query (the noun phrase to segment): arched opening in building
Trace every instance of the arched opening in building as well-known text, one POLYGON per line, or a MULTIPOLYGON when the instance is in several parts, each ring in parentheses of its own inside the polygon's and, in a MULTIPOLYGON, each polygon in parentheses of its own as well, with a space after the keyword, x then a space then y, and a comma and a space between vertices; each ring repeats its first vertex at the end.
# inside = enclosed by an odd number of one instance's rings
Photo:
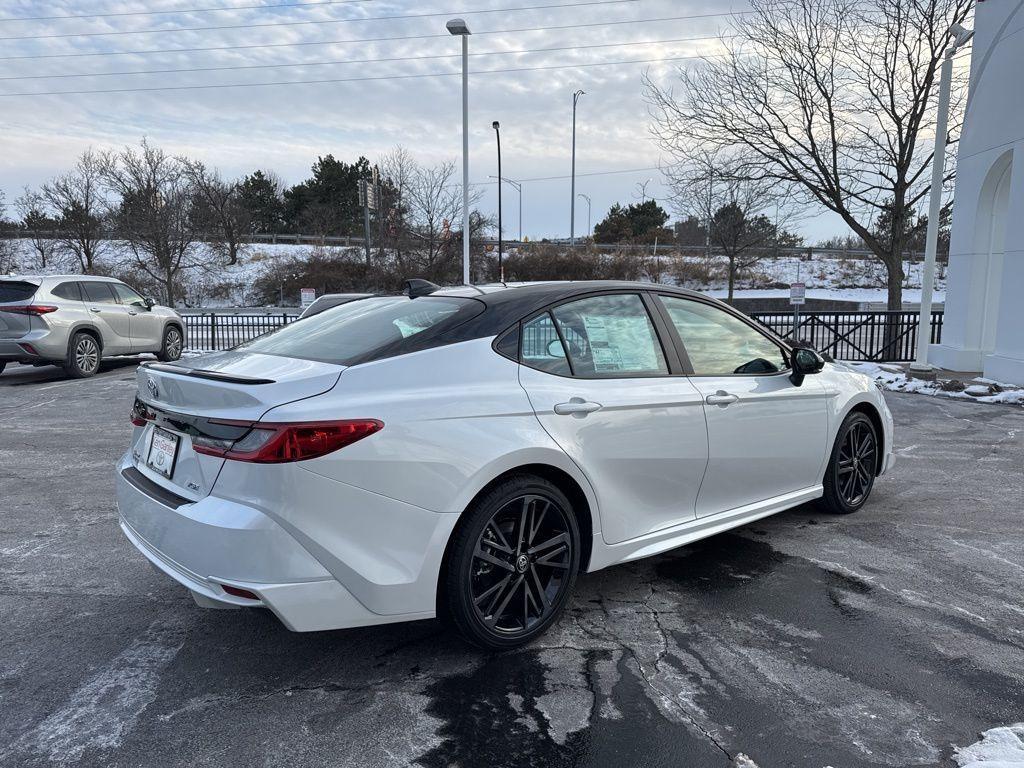
POLYGON ((994 162, 987 175, 981 191, 977 216, 975 220, 975 258, 980 260, 981 293, 980 312, 980 349, 983 355, 989 354, 994 350, 999 306, 1001 281, 1008 217, 1010 183, 1012 167, 1012 151, 1007 151, 994 162))

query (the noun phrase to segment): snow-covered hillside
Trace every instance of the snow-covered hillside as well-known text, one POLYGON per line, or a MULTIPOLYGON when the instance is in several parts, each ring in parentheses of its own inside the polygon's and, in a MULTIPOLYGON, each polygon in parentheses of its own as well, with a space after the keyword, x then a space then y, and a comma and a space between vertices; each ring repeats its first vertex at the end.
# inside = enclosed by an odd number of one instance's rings
MULTIPOLYGON (((881 263, 873 259, 820 255, 809 258, 786 256, 766 260, 737 280, 735 296, 745 298, 788 297, 788 286, 797 281, 807 285, 807 297, 869 303, 886 301, 885 271, 881 263)), ((296 258, 305 258, 315 250, 313 246, 286 244, 244 246, 237 264, 225 265, 222 258, 206 246, 200 246, 197 267, 188 270, 184 279, 187 305, 209 307, 251 306, 254 302, 252 287, 261 276, 296 258)), ((661 251, 656 259, 646 258, 651 270, 663 282, 672 282, 719 297, 727 296, 725 259, 690 256, 673 259, 668 251, 661 251)), ((43 270, 29 240, 6 241, 13 252, 12 264, 6 264, 8 272, 57 274, 77 270, 69 263, 51 263, 43 270)), ((101 260, 100 270, 117 274, 130 267, 131 257, 123 243, 111 242, 101 260)), ((913 303, 920 301, 921 263, 905 263, 904 302, 913 303)), ((945 293, 945 265, 939 264, 937 271, 934 301, 943 302, 945 293)), ((358 260, 363 252, 360 248, 319 248, 320 252, 340 255, 346 252, 358 260)))

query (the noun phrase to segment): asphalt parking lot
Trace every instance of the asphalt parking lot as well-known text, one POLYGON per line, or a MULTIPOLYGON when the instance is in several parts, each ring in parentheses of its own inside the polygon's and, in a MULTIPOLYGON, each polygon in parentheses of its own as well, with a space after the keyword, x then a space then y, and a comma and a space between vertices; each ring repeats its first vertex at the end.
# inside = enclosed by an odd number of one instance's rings
POLYGON ((1024 720, 1024 409, 905 395, 887 395, 896 419, 899 464, 877 484, 869 505, 852 517, 830 517, 808 505, 660 557, 581 577, 571 609, 554 631, 528 649, 495 656, 472 650, 435 622, 303 635, 289 633, 267 612, 199 610, 184 590, 154 571, 119 533, 113 494, 113 464, 127 444, 135 370, 132 363, 107 364, 95 379, 68 382, 57 369, 9 368, 0 378, 0 766, 71 765, 142 766, 425 765, 730 766, 742 752, 760 766, 952 765, 954 746, 976 742, 979 731, 1024 720))

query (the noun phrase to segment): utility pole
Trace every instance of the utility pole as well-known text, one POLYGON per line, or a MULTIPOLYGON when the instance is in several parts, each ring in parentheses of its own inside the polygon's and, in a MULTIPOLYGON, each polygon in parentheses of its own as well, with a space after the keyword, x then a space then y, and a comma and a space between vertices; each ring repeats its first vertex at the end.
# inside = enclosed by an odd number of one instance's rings
POLYGON ((925 260, 922 279, 922 292, 917 335, 916 360, 908 367, 911 373, 928 374, 934 369, 928 362, 928 348, 930 340, 932 301, 938 236, 941 213, 941 201, 944 170, 953 57, 958 49, 972 38, 974 32, 954 24, 950 31, 954 38, 945 53, 941 69, 932 164, 928 223, 926 235, 925 260))
POLYGON ((468 36, 471 34, 464 20, 460 18, 448 20, 446 27, 449 33, 462 38, 462 93, 463 141, 463 281, 466 285, 470 284, 470 236, 469 185, 469 143, 468 134, 469 130, 468 113, 469 96, 468 91, 468 36))
MULTIPOLYGON (((504 182, 512 186, 518 192, 518 239, 521 243, 523 238, 522 217, 522 183, 512 179, 506 178, 502 178, 499 183, 504 182)), ((497 177, 489 174, 488 178, 496 179, 497 177)))
POLYGON ((713 167, 709 172, 708 197, 707 201, 708 205, 708 215, 706 231, 706 257, 710 259, 711 253, 711 233, 713 218, 713 204, 712 200, 713 190, 713 167))
POLYGON ((385 208, 383 204, 382 190, 380 180, 379 167, 374 164, 373 171, 373 183, 375 191, 374 196, 376 204, 375 208, 378 227, 378 245, 379 257, 383 261, 384 257, 385 241, 384 243, 385 225, 384 218, 385 208))
POLYGON ((367 179, 359 179, 358 184, 359 204, 363 207, 364 219, 364 242, 366 266, 369 268, 371 264, 371 252, 370 237, 369 196, 367 179))
POLYGON ((578 196, 584 199, 587 203, 587 211, 588 209, 587 218, 588 225, 587 228, 587 237, 590 237, 592 235, 591 222, 591 199, 588 195, 580 193, 578 196))
POLYGON ((493 121, 492 126, 495 131, 497 146, 498 184, 498 253, 499 275, 500 282, 504 284, 503 257, 502 192, 500 129, 499 121, 493 121))
POLYGON ((574 227, 574 220, 575 200, 576 196, 575 189, 575 155, 576 133, 576 110, 579 97, 586 93, 582 90, 578 90, 573 93, 572 126, 571 172, 571 198, 570 221, 570 245, 575 246, 574 227))

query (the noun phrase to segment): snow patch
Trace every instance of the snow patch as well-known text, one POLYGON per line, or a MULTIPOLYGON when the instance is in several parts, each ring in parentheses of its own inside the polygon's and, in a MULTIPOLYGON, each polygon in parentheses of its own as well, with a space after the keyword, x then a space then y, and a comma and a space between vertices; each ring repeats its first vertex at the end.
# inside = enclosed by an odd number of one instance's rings
POLYGON ((911 378, 899 366, 864 362, 843 362, 847 367, 872 377, 881 388, 889 391, 918 393, 938 397, 973 400, 984 403, 1013 404, 1024 406, 1024 388, 985 379, 975 379, 967 385, 954 381, 929 381, 911 378))
POLYGON ((956 749, 954 759, 960 768, 1024 768, 1024 723, 1018 723, 1010 726, 993 728, 981 734, 982 739, 966 747, 956 749))
POLYGON ((145 633, 112 660, 108 666, 88 680, 73 693, 63 706, 22 737, 10 752, 43 754, 53 762, 79 761, 88 750, 96 749, 107 750, 116 748, 135 725, 140 715, 156 698, 161 673, 174 659, 181 647, 181 628, 161 622, 154 622, 145 633))

